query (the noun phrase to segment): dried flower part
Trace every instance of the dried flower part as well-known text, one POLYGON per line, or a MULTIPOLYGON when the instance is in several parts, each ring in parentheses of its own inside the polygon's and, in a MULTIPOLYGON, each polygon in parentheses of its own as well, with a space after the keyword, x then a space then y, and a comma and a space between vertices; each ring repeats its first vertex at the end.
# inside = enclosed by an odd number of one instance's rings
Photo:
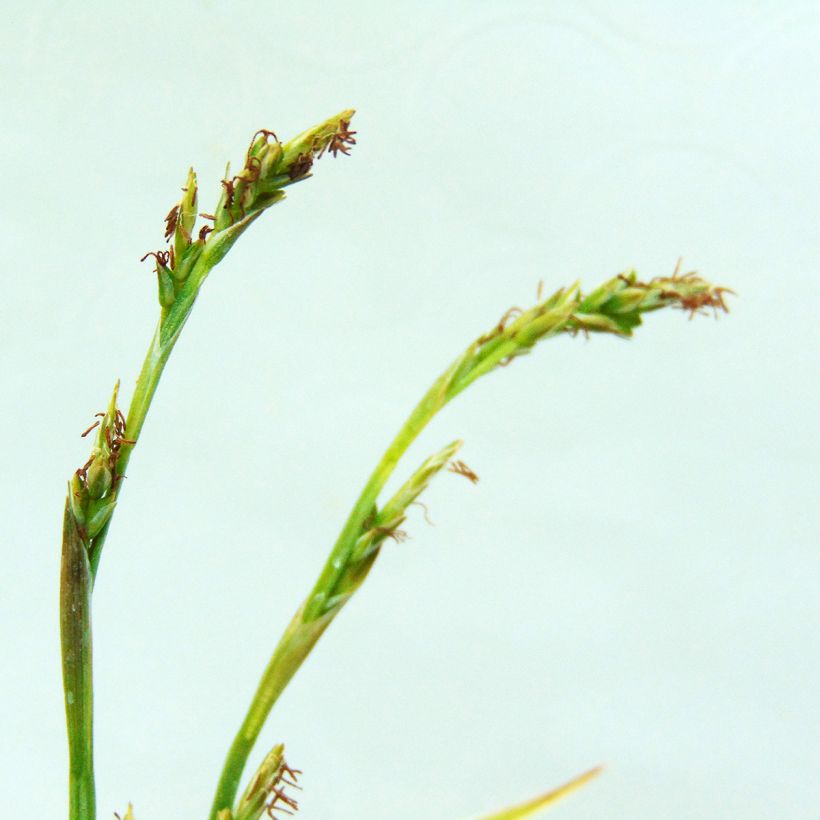
MULTIPOLYGON (((348 155, 350 146, 357 142, 352 136, 357 132, 349 131, 349 125, 356 111, 349 109, 298 135, 283 145, 283 154, 276 172, 290 175, 292 179, 304 175, 293 172, 294 164, 298 162, 305 166, 307 159, 319 159, 327 150, 335 156, 340 152, 348 155)), ((308 165, 304 173, 311 169, 308 165)))
POLYGON ((284 758, 284 746, 280 743, 267 755, 257 770, 241 798, 231 820, 257 820, 266 812, 269 817, 274 817, 277 810, 291 815, 298 810, 298 803, 287 790, 292 789, 299 789, 298 776, 302 773, 289 767, 284 758))
POLYGON ((478 475, 473 472, 463 461, 455 460, 448 465, 448 471, 449 471, 467 478, 471 483, 476 484, 478 483, 479 479, 478 475))

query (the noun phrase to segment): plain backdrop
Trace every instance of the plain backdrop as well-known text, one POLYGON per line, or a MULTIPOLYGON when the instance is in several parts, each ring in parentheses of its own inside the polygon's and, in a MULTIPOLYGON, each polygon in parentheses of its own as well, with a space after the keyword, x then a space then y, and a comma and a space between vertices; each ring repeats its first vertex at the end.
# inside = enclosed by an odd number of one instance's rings
POLYGON ((79 438, 120 377, 127 403, 157 316, 155 277, 139 256, 161 246, 164 216, 193 164, 200 175, 203 210, 215 203, 226 160, 239 163, 251 134, 262 126, 286 137, 352 105, 359 142, 351 157, 321 160, 314 175, 254 226, 208 280, 166 371, 135 456, 102 562, 93 605, 99 817, 134 803, 139 820, 204 818, 226 749, 278 635, 312 584, 363 480, 417 398, 456 354, 511 306, 532 304, 539 279, 548 290, 580 278, 588 287, 633 266, 646 278, 671 272, 677 260, 737 292, 729 317, 688 319, 676 310, 650 316, 633 340, 560 338, 474 386, 437 417, 401 464, 396 480, 453 437, 466 439, 462 457, 482 478, 477 486, 445 473, 425 496, 433 527, 417 508, 408 522, 409 542, 387 546, 365 586, 329 630, 277 706, 252 760, 283 740, 292 765, 304 770, 303 817, 315 820, 470 819, 533 795, 601 762, 602 778, 553 811, 563 819, 818 818, 817 420, 820 10, 815 2, 348 2, 337 4, 258 2, 5 3, 0 38, 0 233, 2 237, 2 595, 0 599, 0 815, 11 819, 66 816, 66 751, 59 666, 57 600, 61 512, 67 477, 87 458, 88 442, 79 438))

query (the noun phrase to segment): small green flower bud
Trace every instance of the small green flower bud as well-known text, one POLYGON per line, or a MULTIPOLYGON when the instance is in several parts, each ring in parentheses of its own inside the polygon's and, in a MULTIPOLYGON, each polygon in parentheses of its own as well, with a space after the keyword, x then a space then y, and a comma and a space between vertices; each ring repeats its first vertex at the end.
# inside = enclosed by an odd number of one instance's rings
POLYGON ((198 195, 196 177, 194 171, 190 168, 184 191, 184 195, 178 207, 177 215, 174 233, 174 255, 178 266, 192 240, 192 233, 196 220, 198 195))
POLYGON ((196 221, 198 197, 198 192, 196 175, 192 167, 189 171, 185 189, 185 194, 180 203, 180 209, 178 223, 178 228, 181 228, 183 233, 190 238, 196 221))
POLYGON ((99 455, 92 463, 88 469, 86 483, 88 495, 92 499, 100 499, 107 493, 111 486, 112 482, 112 474, 106 459, 99 455))
POLYGON ((174 284, 174 279, 169 269, 164 266, 157 264, 158 288, 158 299, 162 307, 170 307, 174 302, 176 298, 174 284))
POLYGON ((204 247, 204 240, 197 240, 186 248, 182 257, 177 257, 176 261, 176 265, 170 272, 174 279, 179 283, 184 282, 188 277, 204 247))
POLYGON ((89 538, 95 537, 103 528, 111 516, 116 505, 116 501, 110 500, 108 501, 99 501, 91 502, 88 508, 86 529, 89 538))
POLYGON ((85 486, 76 472, 69 481, 68 492, 69 506, 77 524, 81 526, 85 523, 86 515, 85 510, 89 499, 88 492, 85 486))
POLYGON ((639 288, 626 287, 614 295, 603 304, 603 310, 608 313, 628 313, 637 310, 644 301, 647 295, 645 289, 639 288))

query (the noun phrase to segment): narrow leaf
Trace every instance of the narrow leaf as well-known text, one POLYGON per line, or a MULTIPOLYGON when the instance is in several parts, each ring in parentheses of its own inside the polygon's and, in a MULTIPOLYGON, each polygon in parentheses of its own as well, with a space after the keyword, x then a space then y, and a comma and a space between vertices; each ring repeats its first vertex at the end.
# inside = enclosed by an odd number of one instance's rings
POLYGON ((581 787, 597 776, 601 771, 603 767, 596 767, 569 781, 556 789, 522 804, 485 817, 481 820, 518 820, 532 816, 541 810, 550 807, 563 798, 581 787))

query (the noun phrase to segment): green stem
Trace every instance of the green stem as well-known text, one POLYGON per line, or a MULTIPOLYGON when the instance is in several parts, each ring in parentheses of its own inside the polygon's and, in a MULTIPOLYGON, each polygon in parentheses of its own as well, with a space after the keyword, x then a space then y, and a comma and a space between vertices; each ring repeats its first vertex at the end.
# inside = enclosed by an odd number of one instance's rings
POLYGON ((562 288, 527 311, 509 310, 497 325, 470 345, 434 383, 411 413, 370 476, 352 510, 312 590, 281 639, 261 679, 244 721, 227 754, 210 817, 216 820, 219 810, 232 808, 246 761, 271 709, 324 630, 363 581, 378 553, 374 551, 357 566, 355 548, 374 512, 379 495, 402 456, 437 412, 478 378, 526 353, 539 341, 563 332, 605 332, 628 337, 641 322, 641 314, 668 305, 682 307, 694 314, 706 307, 727 310, 722 295, 727 289, 714 287, 690 273, 679 277, 677 270, 671 278, 655 278, 648 284, 639 283, 634 272, 615 277, 584 298, 577 283, 568 288, 562 288), (303 640, 303 632, 311 639, 303 640))
POLYGON ((369 516, 378 497, 399 461, 413 442, 448 399, 443 387, 447 373, 437 380, 411 413, 385 452, 365 485, 344 526, 309 597, 305 615, 306 619, 318 617, 324 610, 328 601, 334 594, 347 566, 351 552, 362 529, 363 522, 369 516))
MULTIPOLYGON (((63 678, 69 749, 69 820, 95 820, 95 790, 93 764, 93 706, 91 620, 91 594, 110 520, 87 548, 78 530, 76 522, 67 505, 64 518, 60 613, 63 678)), ((198 277, 191 277, 196 286, 182 292, 178 301, 170 311, 163 313, 148 349, 128 412, 126 427, 126 438, 137 441, 166 363, 193 306, 198 288, 210 268, 203 266, 198 277)), ((124 445, 117 462, 117 476, 124 476, 134 445, 124 445)), ((124 482, 120 480, 116 485, 115 496, 117 500, 124 482)))
MULTIPOLYGON (((187 293, 183 292, 179 301, 169 312, 163 312, 147 351, 126 418, 126 438, 134 441, 138 440, 164 368, 193 306, 199 286, 207 273, 207 269, 198 276, 191 275, 191 279, 196 281, 197 288, 187 293)), ((101 532, 94 538, 89 551, 92 581, 96 578, 103 547, 113 515, 101 532)), ((123 445, 117 463, 117 475, 119 479, 116 484, 115 497, 118 501, 124 482, 125 472, 135 445, 123 445)))
POLYGON ((274 704, 332 620, 335 612, 310 622, 303 621, 303 606, 293 618, 281 638, 264 672, 248 713, 234 739, 226 758, 217 788, 210 815, 211 820, 216 820, 219 810, 233 806, 246 762, 254 746, 260 731, 274 704))
POLYGON ((275 703, 327 627, 340 610, 341 606, 328 607, 343 576, 364 521, 369 515, 381 491, 403 455, 424 428, 450 397, 447 390, 452 367, 436 381, 411 413, 375 468, 356 502, 312 591, 292 620, 279 642, 263 674, 242 724, 227 754, 211 809, 210 820, 215 820, 220 810, 233 807, 247 760, 275 703))
POLYGON ((63 681, 69 750, 69 820, 95 820, 95 793, 93 759, 93 723, 92 650, 90 609, 91 601, 91 577, 86 548, 80 536, 74 517, 66 503, 64 519, 60 591, 60 621, 63 681))

